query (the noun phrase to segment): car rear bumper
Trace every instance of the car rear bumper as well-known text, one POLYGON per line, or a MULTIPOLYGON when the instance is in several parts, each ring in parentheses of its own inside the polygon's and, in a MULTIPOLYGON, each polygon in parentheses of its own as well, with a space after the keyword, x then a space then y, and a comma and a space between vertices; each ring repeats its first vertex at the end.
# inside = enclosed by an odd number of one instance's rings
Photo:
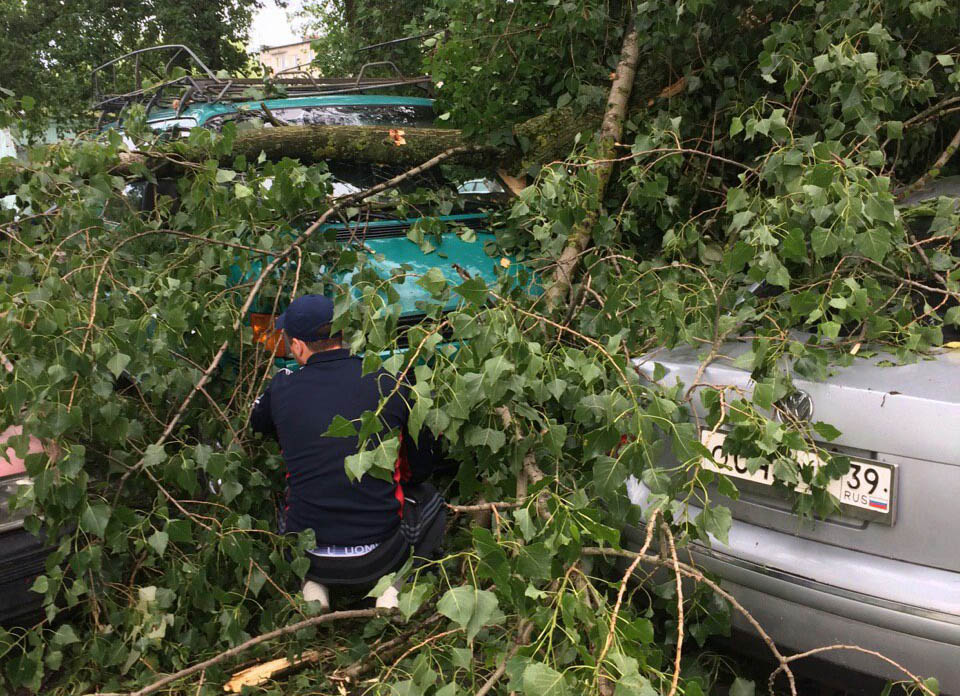
POLYGON ((43 573, 48 552, 39 539, 22 529, 0 533, 0 623, 8 624, 27 620, 39 614, 43 596, 29 590, 36 576, 43 573))
MULTIPOLYGON (((795 653, 830 645, 852 645, 883 654, 921 677, 937 676, 943 693, 960 694, 960 574, 881 558, 734 521, 727 546, 715 540, 712 548, 696 544, 689 548, 694 563, 722 578, 722 586, 732 593, 779 645, 795 653)), ((863 673, 896 680, 906 678, 902 672, 878 657, 850 650, 834 650, 817 655, 820 659, 863 673)), ((628 547, 639 547, 643 538, 638 529, 625 530, 624 540, 628 547)), ((734 612, 734 627, 753 632, 746 620, 734 612)))

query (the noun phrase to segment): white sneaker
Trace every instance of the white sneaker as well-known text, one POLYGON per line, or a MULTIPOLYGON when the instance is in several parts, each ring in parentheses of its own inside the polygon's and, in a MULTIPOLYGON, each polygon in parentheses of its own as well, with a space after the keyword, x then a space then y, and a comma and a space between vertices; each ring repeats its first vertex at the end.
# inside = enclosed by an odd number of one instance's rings
POLYGON ((376 599, 375 608, 398 609, 398 599, 399 591, 395 586, 391 585, 385 590, 381 596, 376 599))
POLYGON ((313 581, 306 581, 303 586, 302 591, 304 600, 308 602, 319 602, 324 612, 330 609, 329 589, 324 585, 313 581))

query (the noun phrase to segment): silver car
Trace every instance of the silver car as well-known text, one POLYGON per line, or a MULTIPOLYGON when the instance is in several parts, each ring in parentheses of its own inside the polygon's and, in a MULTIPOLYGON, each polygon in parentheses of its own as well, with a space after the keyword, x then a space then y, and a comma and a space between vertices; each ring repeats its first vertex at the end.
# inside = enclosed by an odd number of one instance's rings
MULTIPOLYGON (((726 472, 742 491, 738 501, 723 499, 735 518, 727 544, 693 545, 693 561, 723 578, 723 584, 782 646, 798 652, 830 644, 856 645, 881 652, 919 675, 937 677, 944 693, 960 693, 960 472, 960 351, 944 351, 929 360, 899 367, 879 367, 880 356, 839 369, 825 382, 794 381, 798 395, 789 406, 837 427, 843 435, 822 447, 850 456, 851 471, 837 484, 842 514, 833 520, 802 520, 792 512, 789 502, 775 494, 762 470, 753 475, 731 457, 726 472)), ((702 382, 751 389, 750 373, 731 364, 749 345, 730 345, 725 357, 706 368, 702 382)), ((904 679, 904 675, 880 660, 856 651, 832 651, 820 657, 842 666, 890 679, 904 679)), ((654 359, 668 370, 663 383, 693 383, 699 364, 695 351, 682 349, 659 355, 654 359)), ((629 490, 633 503, 644 505, 650 492, 642 482, 631 480, 629 490)), ((704 433, 703 440, 723 460, 717 449, 723 434, 704 433)), ((739 615, 734 627, 752 631, 739 615)), ((652 375, 653 362, 641 366, 652 375)))
MULTIPOLYGON (((690 549, 694 562, 721 577, 724 585, 784 648, 797 652, 834 644, 856 645, 882 653, 918 675, 938 678, 942 693, 960 695, 960 350, 944 348, 934 355, 909 365, 890 366, 890 356, 878 355, 835 370, 822 383, 794 377, 795 391, 779 404, 800 418, 832 424, 843 433, 835 441, 817 446, 849 456, 852 468, 831 490, 841 502, 841 515, 823 520, 801 519, 772 487, 772 474, 761 469, 752 475, 743 462, 722 452, 723 432, 701 432, 701 440, 740 490, 740 500, 721 499, 735 517, 728 543, 696 544, 690 549)), ((676 349, 636 361, 651 379, 657 362, 666 369, 661 384, 694 383, 702 357, 693 349, 676 349)), ((702 375, 700 383, 752 391, 750 372, 733 365, 737 357, 750 349, 749 343, 730 343, 702 375)), ((884 661, 860 652, 839 649, 818 656, 843 667, 894 681, 906 676, 884 661)), ((908 205, 941 195, 960 195, 960 178, 954 178, 907 199, 908 205)), ((641 482, 632 478, 627 486, 633 503, 644 506, 652 492, 641 482)), ((735 628, 753 632, 741 616, 734 616, 735 628)))

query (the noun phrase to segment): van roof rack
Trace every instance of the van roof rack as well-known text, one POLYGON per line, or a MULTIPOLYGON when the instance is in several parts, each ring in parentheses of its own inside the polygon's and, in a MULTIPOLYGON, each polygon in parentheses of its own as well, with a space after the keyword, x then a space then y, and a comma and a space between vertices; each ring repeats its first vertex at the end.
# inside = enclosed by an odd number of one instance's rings
POLYGON ((179 117, 190 103, 222 103, 254 100, 249 90, 261 90, 266 98, 281 96, 292 97, 335 95, 416 86, 431 91, 433 79, 428 75, 405 77, 392 61, 377 61, 364 64, 355 77, 316 77, 309 74, 302 64, 280 72, 270 79, 221 77, 216 74, 186 45, 170 44, 145 48, 127 53, 93 69, 94 109, 100 112, 100 124, 119 119, 123 110, 135 103, 143 103, 148 114, 154 108, 173 108, 179 117), (367 70, 386 67, 393 75, 388 77, 366 77, 367 70), (132 78, 134 89, 122 92, 116 89, 120 79, 132 78), (159 60, 144 60, 156 56, 159 60))

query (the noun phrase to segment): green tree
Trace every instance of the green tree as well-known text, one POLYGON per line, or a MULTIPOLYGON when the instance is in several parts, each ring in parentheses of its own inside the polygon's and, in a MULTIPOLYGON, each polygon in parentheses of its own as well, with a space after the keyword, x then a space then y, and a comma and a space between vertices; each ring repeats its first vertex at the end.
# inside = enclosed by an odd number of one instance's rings
POLYGON ((0 48, 0 59, 5 67, 0 85, 21 95, 34 97, 42 107, 64 120, 73 118, 85 108, 91 96, 90 75, 92 68, 129 51, 163 43, 189 45, 212 70, 224 69, 234 71, 247 65, 244 47, 253 12, 262 5, 260 0, 213 0, 209 2, 184 2, 180 0, 155 0, 134 3, 109 0, 82 0, 66 3, 49 0, 4 0, 0 5, 0 30, 5 37, 0 48))
POLYGON ((402 38, 427 31, 431 25, 430 18, 434 13, 430 0, 389 0, 382 2, 364 2, 360 0, 334 0, 330 2, 307 2, 296 15, 306 35, 315 36, 312 46, 316 54, 313 64, 323 75, 331 76, 355 74, 365 63, 390 60, 405 74, 417 74, 421 68, 421 47, 419 41, 399 43, 369 51, 359 50, 372 45, 402 38))
MULTIPOLYGON (((789 453, 836 435, 828 424, 779 423, 768 416, 796 373, 816 376, 868 346, 910 361, 960 324, 959 215, 949 202, 928 206, 929 236, 916 240, 897 199, 916 182, 956 171, 960 126, 956 39, 960 8, 943 0, 764 0, 752 3, 474 2, 447 0, 424 12, 447 35, 424 38, 428 65, 441 80, 439 113, 476 143, 530 152, 559 134, 513 128, 545 112, 602 122, 631 30, 639 35, 636 77, 616 143, 584 127, 565 158, 526 170, 530 184, 492 223, 498 234, 489 262, 501 268, 507 250, 547 279, 573 239, 584 238, 559 302, 548 308, 525 275, 447 283, 439 274, 378 276, 364 251, 313 235, 312 221, 374 213, 360 197, 333 203, 325 164, 238 156, 238 134, 194 131, 185 142, 163 145, 128 121, 129 134, 154 160, 131 158, 117 134, 34 152, 32 161, 0 167, 0 190, 14 192, 19 210, 0 211, 4 281, 0 286, 0 424, 18 422, 64 448, 59 462, 27 458, 36 486, 27 494, 57 546, 35 590, 45 596, 47 617, 33 628, 0 634, 6 686, 58 694, 155 686, 213 695, 240 662, 309 653, 299 672, 265 688, 292 694, 339 690, 447 696, 460 693, 709 693, 718 672, 696 645, 728 625, 731 608, 708 578, 682 562, 684 544, 726 536, 732 521, 709 484, 735 497, 736 486, 704 469, 692 401, 700 398, 708 426, 731 423, 731 444, 774 468, 798 514, 829 514, 836 506, 826 487, 846 464, 837 456, 821 471, 798 470, 789 453), (493 520, 472 525, 460 507, 445 562, 413 576, 402 590, 400 618, 338 613, 324 622, 369 620, 329 630, 294 595, 311 539, 274 536, 272 497, 283 484, 279 452, 245 433, 247 410, 273 363, 242 321, 254 295, 271 299, 329 287, 334 272, 350 270, 350 284, 337 288, 338 323, 368 366, 416 376, 411 417, 442 436, 459 472, 446 489, 454 504, 478 504, 493 520), (750 396, 639 377, 631 359, 659 346, 691 345, 712 361, 727 339, 750 342, 744 360, 758 386, 750 396), (619 531, 642 514, 627 498, 626 479, 633 474, 654 492, 645 520, 662 545, 640 568, 666 567, 668 581, 634 593, 612 558, 640 562, 624 548, 619 531), (130 204, 126 184, 150 176, 159 157, 177 172, 178 202, 163 196, 150 212, 130 204), (432 294, 422 322, 400 334, 397 286, 414 281, 432 294), (809 481, 810 495, 790 491, 798 475, 809 481), (679 456, 679 466, 662 466, 666 446, 679 456), (250 646, 250 636, 294 628, 250 646), (245 283, 227 282, 233 264, 245 283), (705 510, 691 520, 689 503, 705 510)), ((380 471, 390 464, 397 442, 386 434, 380 447, 350 462, 353 471, 380 471)), ((368 429, 369 418, 337 425, 345 437, 368 429)), ((432 200, 422 194, 394 201, 421 210, 432 200)), ((933 695, 934 681, 915 688, 933 695)))

